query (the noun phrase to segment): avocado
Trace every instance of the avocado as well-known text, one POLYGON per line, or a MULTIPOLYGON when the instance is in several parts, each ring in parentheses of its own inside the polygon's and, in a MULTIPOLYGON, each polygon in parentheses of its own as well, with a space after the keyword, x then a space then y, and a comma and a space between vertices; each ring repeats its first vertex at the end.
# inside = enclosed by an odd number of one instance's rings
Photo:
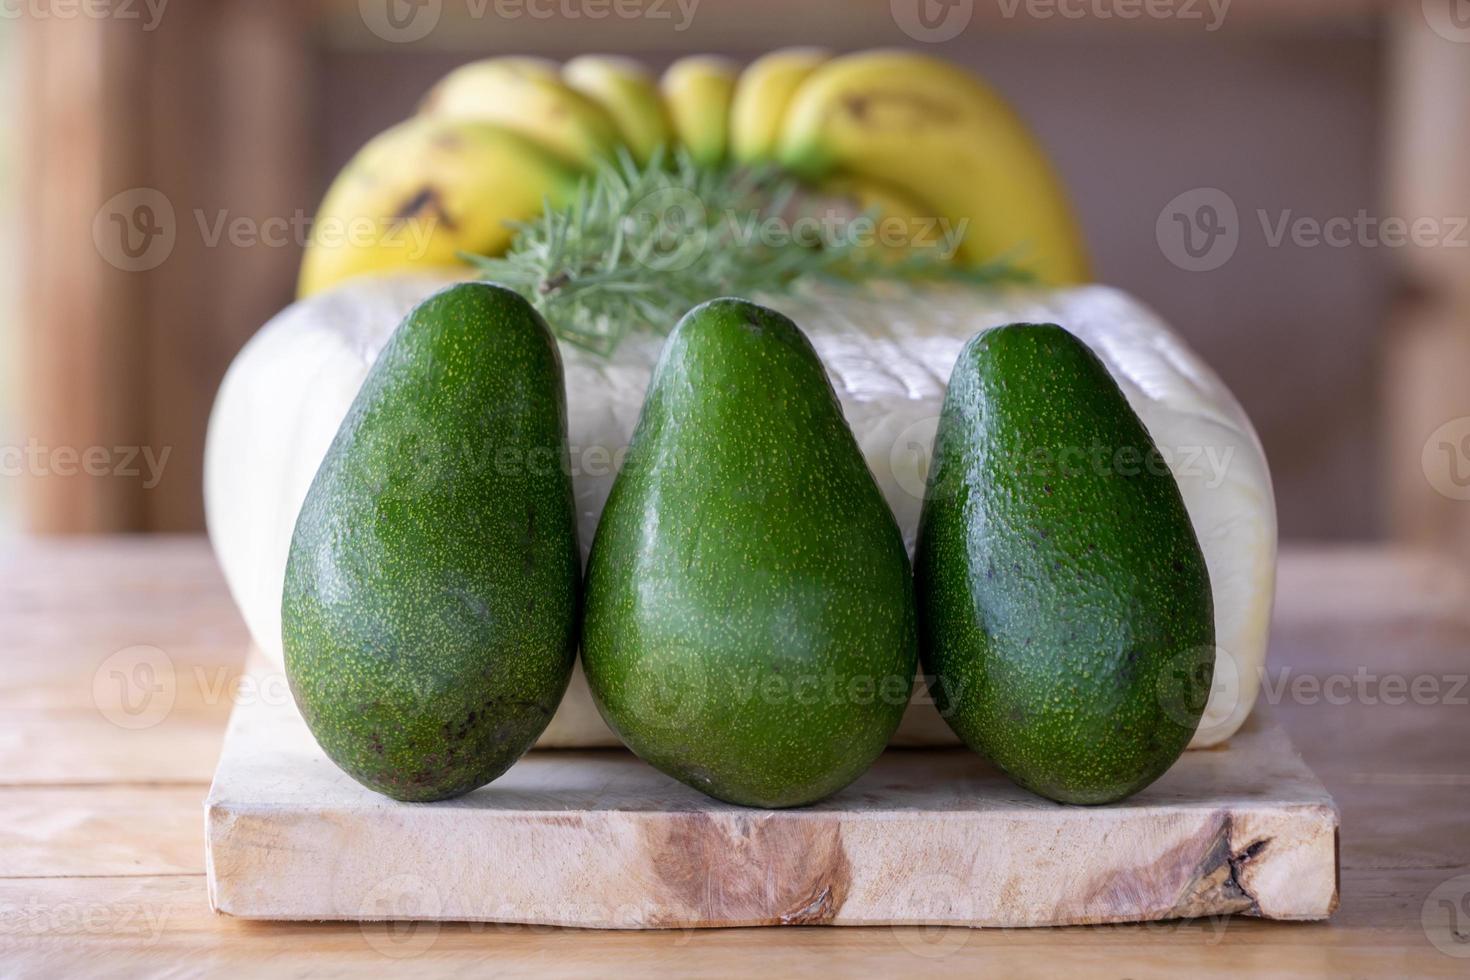
POLYGON ((1121 800, 1155 781, 1185 749, 1206 703, 1214 664, 1213 609, 1206 564, 1177 485, 1149 434, 1100 360, 1078 339, 1054 324, 1017 324, 984 331, 967 344, 953 369, 936 437, 914 560, 922 661, 937 708, 960 738, 1032 792, 1063 803, 1098 804, 1121 800))
POLYGON ((580 565, 566 437, 565 395, 559 353, 546 324, 524 299, 509 289, 486 283, 464 283, 438 292, 412 311, 396 330, 367 376, 312 483, 294 529, 283 594, 283 638, 289 686, 312 733, 330 758, 361 784, 398 800, 431 801, 466 793, 498 777, 526 751, 546 726, 566 689, 575 657, 579 611, 580 565))
POLYGON ((725 298, 702 304, 683 317, 664 345, 623 465, 610 493, 588 560, 582 662, 602 717, 632 750, 657 768, 718 800, 773 809, 807 804, 836 792, 864 772, 885 746, 899 722, 915 680, 917 640, 910 568, 900 531, 847 424, 830 382, 810 342, 791 320, 748 301, 725 298))

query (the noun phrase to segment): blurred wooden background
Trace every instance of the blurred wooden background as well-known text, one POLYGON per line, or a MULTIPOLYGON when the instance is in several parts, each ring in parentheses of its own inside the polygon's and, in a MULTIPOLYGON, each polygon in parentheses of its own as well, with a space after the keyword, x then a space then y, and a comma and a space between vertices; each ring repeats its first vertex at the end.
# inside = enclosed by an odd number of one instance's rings
MULTIPOLYGON (((976 0, 971 25, 955 39, 924 48, 976 67, 1019 106, 1054 155, 1081 213, 1103 280, 1130 290, 1160 310, 1217 367, 1257 422, 1273 466, 1285 537, 1395 539, 1470 546, 1470 504, 1437 490, 1420 457, 1440 424, 1470 413, 1470 248, 1271 247, 1257 216, 1352 217, 1357 214, 1445 219, 1470 214, 1470 46, 1434 33, 1420 0, 1233 0, 1215 31, 1199 20, 1110 20, 1005 16, 1014 5, 976 0), (1155 240, 1155 219, 1174 195, 1199 186, 1225 189, 1241 211, 1241 244, 1231 261, 1209 273, 1186 272, 1170 263, 1155 240)), ((781 0, 660 0, 669 18, 536 17, 566 4, 443 1, 440 26, 418 43, 389 44, 367 29, 358 0, 196 0, 168 5, 154 30, 132 21, 34 18, 24 23, 25 227, 25 435, 49 446, 165 446, 171 451, 162 482, 79 476, 31 481, 27 523, 40 531, 187 530, 201 527, 200 467, 207 414, 220 377, 239 346, 291 297, 298 247, 209 245, 199 221, 309 217, 334 172, 367 137, 409 113, 424 90, 449 67, 473 56, 521 51, 561 57, 592 49, 635 53, 657 69, 682 52, 711 49, 745 59, 783 44, 821 43, 839 50, 915 43, 895 24, 896 0, 801 5, 781 0), (106 262, 91 236, 101 203, 134 187, 159 190, 173 208, 178 239, 166 260, 150 271, 126 272, 106 262)), ((1446 14, 1470 29, 1470 1, 1444 0, 1446 14)))

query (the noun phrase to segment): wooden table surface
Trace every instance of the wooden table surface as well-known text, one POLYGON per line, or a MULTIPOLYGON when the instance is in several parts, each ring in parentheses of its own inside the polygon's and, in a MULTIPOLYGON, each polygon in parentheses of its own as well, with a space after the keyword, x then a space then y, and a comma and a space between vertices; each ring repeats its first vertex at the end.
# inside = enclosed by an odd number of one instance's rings
POLYGON ((1238 918, 1144 925, 1015 930, 798 928, 620 933, 468 924, 267 924, 236 921, 210 912, 203 869, 202 808, 226 719, 236 699, 276 694, 236 687, 248 640, 205 542, 197 537, 12 541, 0 556, 0 635, 5 642, 0 707, 0 974, 51 976, 214 973, 329 974, 384 970, 416 975, 455 971, 619 975, 858 973, 920 975, 991 970, 1019 976, 1080 972, 1122 976, 1211 974, 1470 975, 1470 576, 1429 555, 1367 548, 1291 550, 1283 556, 1266 696, 1341 808, 1341 907, 1329 923, 1289 924, 1238 918), (1466 934, 1456 942, 1450 917, 1466 934))

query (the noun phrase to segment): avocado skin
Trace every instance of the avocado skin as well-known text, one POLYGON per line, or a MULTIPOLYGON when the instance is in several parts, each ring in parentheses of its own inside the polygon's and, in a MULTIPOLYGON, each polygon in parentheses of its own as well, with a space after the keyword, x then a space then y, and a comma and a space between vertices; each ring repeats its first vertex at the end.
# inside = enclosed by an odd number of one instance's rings
POLYGON ((910 568, 901 533, 851 433, 824 369, 806 337, 788 318, 746 301, 721 298, 697 307, 683 318, 665 344, 623 466, 611 492, 589 555, 582 659, 591 690, 604 719, 632 750, 660 770, 713 797, 736 804, 773 808, 807 804, 839 791, 866 770, 896 730, 912 688, 918 654, 910 568))
POLYGON ((1057 325, 1018 324, 985 331, 967 343, 954 369, 939 424, 915 556, 922 661, 937 707, 960 738, 1034 793, 1065 803, 1098 804, 1121 800, 1155 781, 1183 752, 1205 707, 1214 665, 1213 607, 1205 562, 1178 488, 1147 431, 1100 360, 1080 341, 1057 325))
POLYGON ((430 801, 461 795, 494 779, 512 765, 545 729, 567 686, 575 657, 579 611, 580 565, 566 437, 565 395, 558 349, 544 321, 520 296, 505 287, 468 282, 440 291, 407 315, 373 366, 314 479, 294 530, 283 595, 283 637, 289 686, 313 734, 331 759, 361 784, 401 801, 430 801))

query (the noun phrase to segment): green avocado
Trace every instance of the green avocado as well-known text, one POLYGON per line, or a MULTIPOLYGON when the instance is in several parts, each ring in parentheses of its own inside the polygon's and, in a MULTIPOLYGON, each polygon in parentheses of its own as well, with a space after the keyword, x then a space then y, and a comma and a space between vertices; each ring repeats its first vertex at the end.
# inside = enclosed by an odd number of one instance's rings
POLYGON ((938 428, 915 557, 922 660, 937 707, 960 738, 1034 793, 1065 803, 1098 804, 1121 800, 1151 784, 1178 758, 1194 732, 1208 696, 1215 656, 1212 599, 1204 558, 1175 481, 1148 432, 1103 364, 1083 343, 1057 325, 1018 324, 985 331, 967 343, 953 371, 938 428))
POLYGON ((717 799, 748 806, 791 807, 823 799, 856 779, 882 751, 900 720, 915 680, 917 641, 910 566, 898 526, 866 464, 813 346, 795 324, 779 314, 739 299, 718 299, 684 316, 665 344, 625 460, 603 512, 588 562, 583 660, 592 693, 605 720, 633 751, 664 772, 717 799))
POLYGON ((576 651, 580 566, 566 438, 565 394, 558 350, 544 320, 514 291, 487 283, 465 283, 438 292, 406 316, 374 364, 315 476, 295 526, 284 586, 283 636, 289 685, 311 731, 328 756, 359 783, 398 800, 431 801, 466 793, 498 777, 520 757, 546 727, 567 686, 576 651))

